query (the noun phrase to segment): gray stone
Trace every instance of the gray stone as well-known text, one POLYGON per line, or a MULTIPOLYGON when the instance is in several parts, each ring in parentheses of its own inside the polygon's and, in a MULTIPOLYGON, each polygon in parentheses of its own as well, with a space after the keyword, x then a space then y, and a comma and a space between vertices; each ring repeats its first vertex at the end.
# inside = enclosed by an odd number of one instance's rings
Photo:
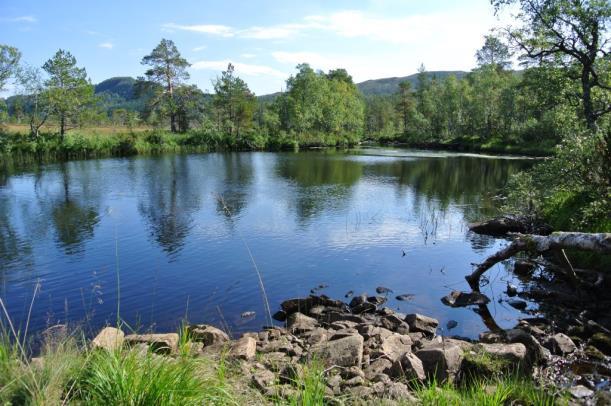
POLYGON ((464 307, 474 305, 484 305, 489 303, 490 299, 485 295, 481 293, 477 292, 464 292, 455 290, 440 300, 446 305, 453 307, 464 307))
POLYGON ((396 382, 391 382, 386 385, 386 395, 392 399, 396 400, 400 400, 410 404, 417 401, 415 397, 411 393, 406 385, 402 383, 396 382))
POLYGON ((410 331, 415 332, 422 332, 428 334, 434 335, 439 324, 438 320, 419 314, 410 314, 405 317, 405 321, 409 326, 410 331))
POLYGON ((399 359, 393 364, 391 371, 391 375, 396 378, 405 377, 409 380, 415 380, 424 381, 426 377, 423 364, 421 360, 414 354, 410 353, 406 353, 399 359))
POLYGON ((327 330, 323 328, 318 327, 314 329, 303 334, 302 336, 306 343, 310 345, 314 345, 328 340, 329 334, 327 330))
POLYGON ((385 374, 385 375, 389 374, 393 365, 393 362, 386 358, 381 357, 375 360, 364 370, 365 376, 368 380, 373 380, 374 377, 380 374, 385 374))
POLYGON ((124 340, 125 336, 124 332, 119 329, 112 327, 106 327, 100 331, 97 336, 93 339, 92 344, 92 348, 102 348, 109 351, 113 351, 117 350, 122 347, 124 340))
POLYGON ((342 386, 351 386, 349 387, 356 386, 360 386, 364 384, 365 382, 364 378, 359 376, 355 376, 355 377, 349 379, 342 382, 342 386))
POLYGON ((571 353, 575 351, 577 347, 570 337, 562 333, 557 333, 549 338, 546 343, 546 347, 554 354, 563 355, 571 353))
POLYGON ((287 320, 287 329, 293 333, 299 334, 314 329, 318 323, 316 319, 310 317, 298 312, 297 312, 290 315, 287 320))
POLYGON ((265 393, 270 388, 274 385, 276 377, 274 373, 266 369, 256 370, 252 376, 252 383, 254 387, 265 393))
POLYGON ((436 346, 429 346, 417 351, 415 355, 421 360, 425 373, 428 378, 435 378, 439 384, 446 381, 453 382, 458 371, 463 358, 463 351, 458 345, 438 345, 436 346))
POLYGON ((406 353, 411 352, 411 348, 412 342, 410 337, 406 335, 401 335, 395 333, 383 339, 381 344, 379 350, 384 354, 392 361, 396 360, 406 353))
POLYGON ((146 344, 152 352, 162 354, 173 354, 177 352, 178 348, 179 336, 175 333, 168 333, 166 334, 135 334, 129 335, 124 338, 125 343, 131 346, 138 344, 146 344))
POLYGON ((330 366, 334 365, 346 367, 353 366, 360 366, 362 361, 363 353, 363 337, 357 334, 336 340, 326 342, 315 345, 310 350, 310 357, 315 357, 325 363, 326 366, 330 366))
POLYGON ((484 351, 495 357, 505 360, 509 362, 516 367, 519 366, 525 367, 527 363, 527 350, 525 345, 521 343, 505 344, 500 343, 490 344, 482 343, 484 344, 480 344, 484 351))
POLYGON ((256 341, 253 337, 245 336, 233 343, 230 349, 229 354, 230 357, 249 361, 255 358, 256 352, 256 341))
POLYGON ((226 342, 230 340, 229 336, 221 330, 213 326, 202 324, 188 326, 188 330, 191 337, 194 341, 202 342, 206 346, 222 343, 226 342))
POLYGON ((577 385, 570 388, 569 391, 572 396, 577 399, 580 399, 592 396, 595 392, 582 385, 577 385))
POLYGON ((505 338, 508 342, 513 343, 521 343, 525 345, 528 352, 528 359, 530 363, 534 365, 534 364, 543 360, 547 358, 547 352, 535 337, 521 329, 511 329, 509 330, 505 330, 505 338))

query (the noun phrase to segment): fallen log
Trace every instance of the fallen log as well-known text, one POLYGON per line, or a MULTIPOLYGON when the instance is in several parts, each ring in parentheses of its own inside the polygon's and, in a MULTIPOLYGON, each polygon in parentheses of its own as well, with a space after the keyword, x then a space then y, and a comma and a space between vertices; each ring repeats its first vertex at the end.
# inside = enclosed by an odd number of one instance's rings
MULTIPOLYGON (((526 234, 509 234, 516 238, 506 247, 489 257, 476 268, 466 279, 473 291, 479 292, 480 286, 480 278, 485 272, 496 264, 500 262, 508 259, 520 252, 527 252, 533 254, 540 254, 567 249, 573 249, 594 252, 604 254, 611 254, 611 233, 592 233, 570 232, 556 232, 547 236, 526 234)), ((572 268, 568 275, 572 280, 577 280, 577 276, 572 268)))

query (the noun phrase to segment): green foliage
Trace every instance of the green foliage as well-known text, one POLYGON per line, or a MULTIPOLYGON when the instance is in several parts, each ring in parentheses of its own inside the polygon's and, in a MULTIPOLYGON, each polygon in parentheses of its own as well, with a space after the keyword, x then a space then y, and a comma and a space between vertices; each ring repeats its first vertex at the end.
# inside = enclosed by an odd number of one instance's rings
POLYGON ((294 133, 298 140, 299 144, 313 145, 313 140, 317 139, 324 145, 328 145, 331 138, 339 144, 350 144, 361 138, 364 121, 364 102, 352 79, 345 70, 331 71, 327 74, 320 72, 316 72, 307 64, 297 65, 298 73, 287 80, 287 91, 275 100, 273 109, 277 112, 280 119, 280 129, 288 133, 294 133))
POLYGON ((112 352, 104 351, 96 351, 91 354, 82 374, 76 382, 76 396, 87 404, 96 405, 111 405, 116 404, 135 405, 200 405, 205 399, 205 388, 201 379, 197 375, 197 362, 190 358, 181 358, 174 360, 156 356, 150 353, 140 354, 137 350, 112 352))
POLYGON ((512 178, 508 187, 509 194, 506 208, 513 211, 530 214, 542 217, 557 230, 572 231, 611 232, 611 223, 607 214, 611 212, 610 187, 608 169, 606 158, 607 148, 603 135, 599 132, 594 134, 584 133, 566 138, 557 148, 553 157, 539 164, 530 171, 512 178))
POLYGON ((478 406, 482 405, 491 406, 501 406, 509 404, 519 404, 543 406, 562 404, 563 397, 537 387, 532 381, 522 378, 510 376, 499 378, 489 378, 471 382, 465 386, 455 386, 449 383, 440 384, 435 381, 422 385, 415 385, 415 395, 424 406, 452 406, 469 405, 478 406))
POLYGON ((5 87, 8 80, 16 73, 21 56, 21 54, 18 49, 4 44, 0 44, 0 91, 4 90, 5 87))

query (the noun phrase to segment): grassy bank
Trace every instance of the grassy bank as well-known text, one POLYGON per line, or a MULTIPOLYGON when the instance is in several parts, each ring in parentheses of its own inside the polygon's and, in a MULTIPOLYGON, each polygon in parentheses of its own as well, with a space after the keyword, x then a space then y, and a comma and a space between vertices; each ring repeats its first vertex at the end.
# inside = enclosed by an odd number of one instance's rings
MULTIPOLYGON (((540 142, 531 142, 519 143, 509 142, 496 138, 484 141, 477 137, 462 137, 441 142, 437 141, 427 142, 401 139, 398 143, 409 147, 425 149, 463 152, 486 153, 515 155, 538 156, 550 156, 554 153, 555 142, 548 140, 540 142)), ((397 143, 397 140, 385 140, 383 139, 379 141, 383 144, 388 144, 397 143)))
POLYGON ((144 129, 113 131, 106 129, 93 128, 70 130, 63 139, 55 133, 41 133, 37 138, 20 131, 0 131, 0 156, 66 159, 77 159, 175 152, 199 152, 233 150, 276 150, 315 147, 351 146, 358 143, 358 137, 328 134, 315 134, 298 136, 284 134, 273 136, 251 132, 235 137, 205 129, 191 130, 185 133, 172 133, 164 130, 144 129))
POLYGON ((194 355, 192 342, 182 335, 177 355, 163 356, 137 348, 124 348, 113 351, 100 349, 94 350, 82 338, 74 334, 58 340, 46 342, 38 358, 29 358, 25 348, 9 340, 5 333, 0 340, 0 404, 28 404, 32 405, 69 404, 113 405, 118 404, 141 405, 207 404, 222 405, 270 404, 279 405, 366 404, 411 404, 415 402, 425 405, 497 405, 513 404, 548 405, 562 403, 563 398, 540 389, 529 379, 507 376, 498 376, 472 382, 463 386, 430 382, 426 384, 410 383, 414 399, 394 401, 383 398, 365 401, 357 397, 346 395, 329 396, 325 391, 326 386, 323 368, 316 362, 306 363, 290 381, 289 385, 272 384, 266 397, 250 385, 248 364, 228 359, 225 352, 217 356, 194 355))

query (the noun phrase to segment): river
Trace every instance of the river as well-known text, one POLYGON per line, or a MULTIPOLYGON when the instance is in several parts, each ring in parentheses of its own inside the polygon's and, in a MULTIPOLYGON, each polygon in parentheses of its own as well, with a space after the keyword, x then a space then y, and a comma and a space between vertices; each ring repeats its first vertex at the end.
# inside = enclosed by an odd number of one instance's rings
MULTIPOLYGON (((115 324, 118 315, 133 330, 176 331, 181 319, 229 326, 233 333, 261 328, 266 322, 262 294, 255 266, 259 271, 273 313, 284 299, 307 295, 311 291, 342 299, 348 291, 373 293, 378 285, 392 289, 387 306, 405 313, 418 312, 438 318, 444 328, 450 319, 459 323, 450 333, 473 338, 486 328, 477 313, 470 309, 454 309, 444 306, 439 299, 454 289, 469 290, 463 276, 505 241, 472 234, 466 224, 495 213, 499 202, 494 199, 511 174, 531 166, 533 161, 528 159, 384 148, 364 148, 345 151, 265 152, 186 154, 77 161, 32 166, 0 175, 0 294, 14 323, 24 329, 32 303, 29 330, 33 333, 53 324, 67 322, 81 327, 89 334, 106 323, 115 324), (396 301, 395 295, 412 294, 412 300, 396 301), (243 312, 255 312, 254 316, 242 317, 243 312)), ((503 266, 489 272, 490 283, 482 289, 492 299, 489 309, 501 327, 513 326, 520 313, 499 300, 508 281, 520 285, 503 266)))

